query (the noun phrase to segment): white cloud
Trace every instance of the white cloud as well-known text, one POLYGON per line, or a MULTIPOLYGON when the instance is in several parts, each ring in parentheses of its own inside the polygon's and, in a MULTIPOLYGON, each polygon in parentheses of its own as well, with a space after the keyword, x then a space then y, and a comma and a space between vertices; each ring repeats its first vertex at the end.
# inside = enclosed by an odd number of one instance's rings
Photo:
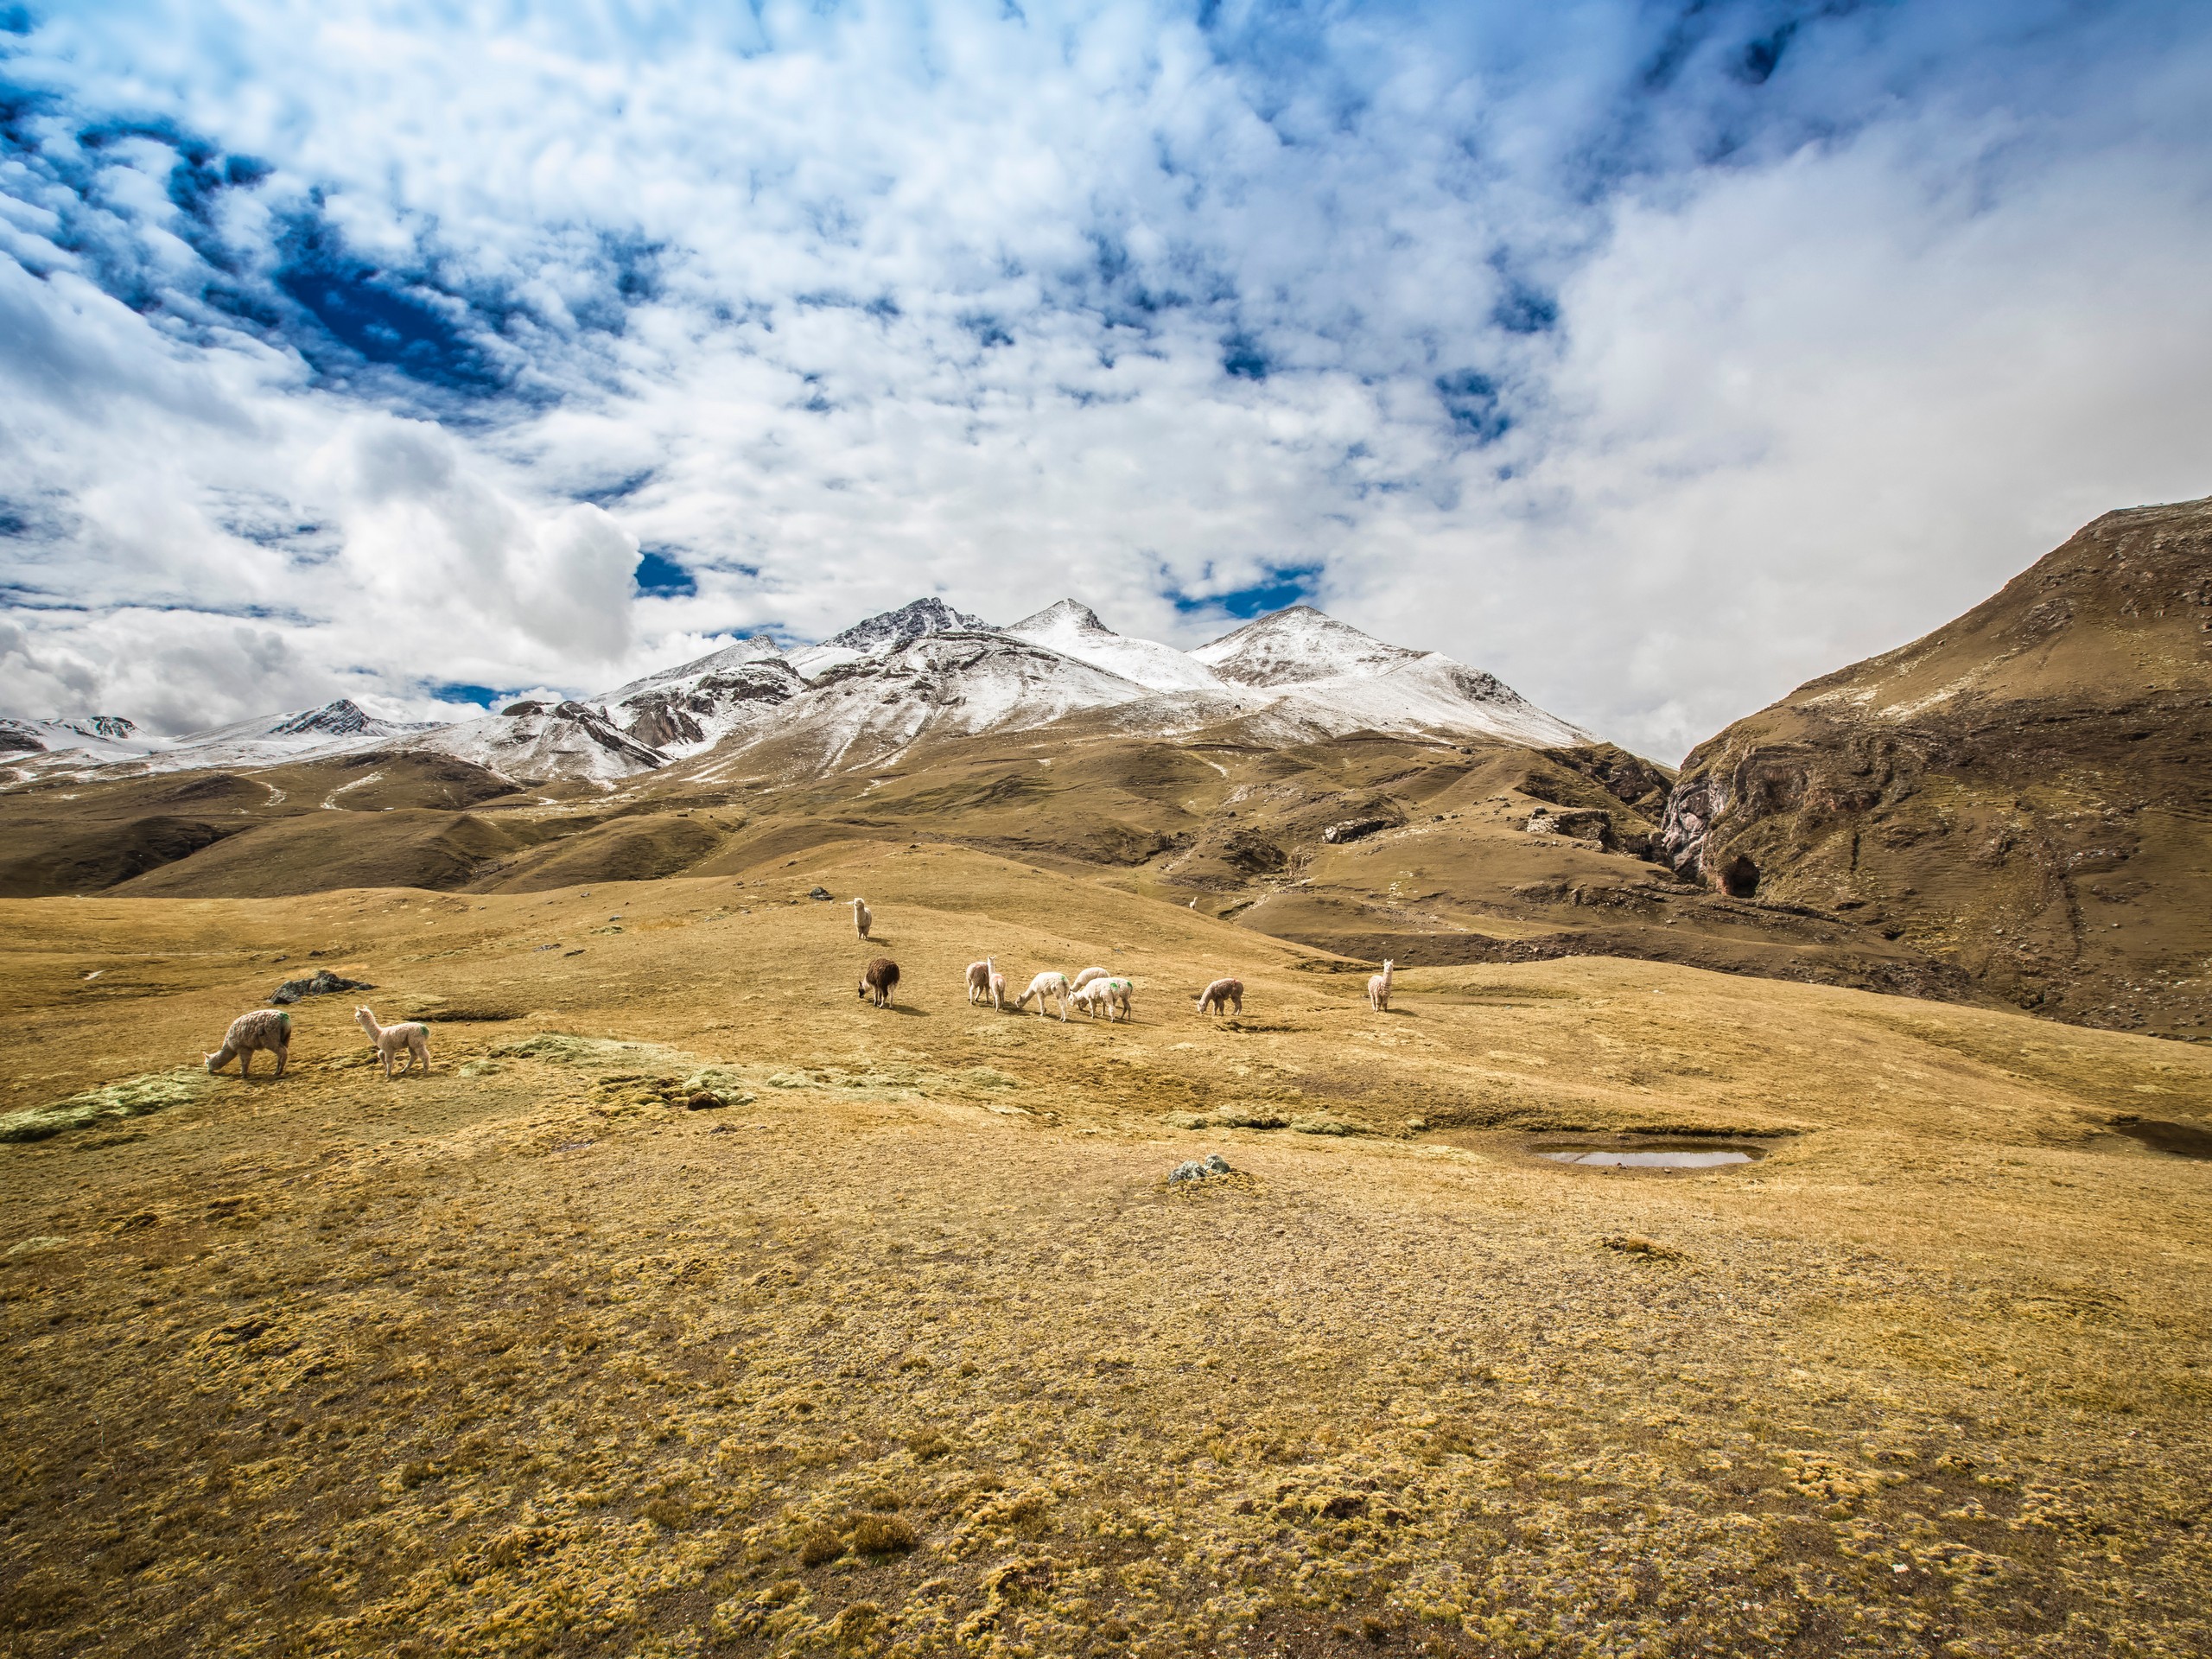
POLYGON ((4 574, 23 598, 0 645, 0 709, 32 714, 97 705, 175 728, 351 694, 428 714, 438 683, 594 690, 764 625, 816 636, 925 590, 1006 620, 1073 591, 1120 626, 1191 643, 1221 620, 1198 601, 1300 567, 1351 620, 1489 666, 1559 712, 1666 757, 1796 682, 1943 620, 2104 506, 2204 490, 2205 24, 2182 7, 2022 5, 1818 16, 1722 4, 1666 15, 1624 3, 1347 12, 1132 3, 766 6, 734 18, 545 9, 494 33, 444 8, 231 3, 68 8, 20 42, 8 72, 46 97, 0 160, 0 493, 23 529, 4 574), (696 594, 632 600, 640 543, 691 568, 696 594), (1779 41, 1781 68, 1760 83, 1758 41, 1779 41))

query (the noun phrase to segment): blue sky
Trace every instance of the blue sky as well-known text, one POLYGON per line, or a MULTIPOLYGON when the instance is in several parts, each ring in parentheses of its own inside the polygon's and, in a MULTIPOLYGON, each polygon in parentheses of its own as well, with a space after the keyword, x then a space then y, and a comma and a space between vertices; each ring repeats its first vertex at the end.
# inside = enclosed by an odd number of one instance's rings
POLYGON ((78 3, 0 11, 0 713, 122 712, 172 731, 351 694, 395 713, 437 713, 442 688, 596 690, 757 629, 811 639, 923 592, 1003 622, 1072 593, 1123 630, 1188 645, 1299 594, 1395 641, 1448 651, 1567 715, 1664 760, 1798 682, 1940 623, 2105 508, 2212 492, 2212 10, 2146 3, 1043 4, 474 4, 78 3))

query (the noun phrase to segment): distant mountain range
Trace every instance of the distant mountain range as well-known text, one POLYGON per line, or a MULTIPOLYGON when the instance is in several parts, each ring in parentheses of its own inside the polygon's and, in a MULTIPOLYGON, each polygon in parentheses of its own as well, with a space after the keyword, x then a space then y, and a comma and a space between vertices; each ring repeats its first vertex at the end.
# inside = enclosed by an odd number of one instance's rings
POLYGON ((928 740, 1037 729, 1074 716, 1104 716, 1124 736, 1168 736, 1233 721, 1279 743, 1367 729, 1405 736, 1484 738, 1541 747, 1590 743, 1590 734, 1538 708, 1493 677, 1441 655, 1389 645, 1305 605, 1274 612, 1191 652, 1114 632, 1088 607, 1067 599, 1003 629, 925 597, 788 654, 764 638, 747 640, 587 699, 517 702, 493 715, 452 724, 410 725, 374 719, 347 700, 172 739, 150 738, 123 717, 0 721, 0 756, 22 777, 91 768, 130 772, 262 766, 379 748, 442 753, 520 784, 583 781, 602 785, 688 762, 702 779, 748 772, 785 779, 882 762, 928 740))

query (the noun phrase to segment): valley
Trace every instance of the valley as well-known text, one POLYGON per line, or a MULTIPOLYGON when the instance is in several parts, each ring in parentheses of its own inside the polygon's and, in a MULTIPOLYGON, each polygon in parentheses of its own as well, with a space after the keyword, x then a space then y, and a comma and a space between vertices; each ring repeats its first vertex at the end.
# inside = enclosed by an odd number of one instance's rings
POLYGON ((0 1623, 13 1652, 1189 1653, 2187 1652, 2204 1646, 2207 1169, 2125 1131, 2212 1117, 2212 1052, 1986 1008, 1605 957, 1402 969, 1391 1012, 1368 1011, 1359 965, 1129 890, 1124 879, 957 847, 858 838, 741 859, 719 874, 481 893, 340 887, 279 897, 0 900, 10 1094, 0 1132, 0 1294, 13 1419, 0 1623), (961 966, 988 951, 1012 979, 1096 960, 1134 979, 1135 1022, 1112 1026, 967 1007, 961 966), (321 966, 376 988, 301 1001, 286 1077, 207 1077, 194 1065, 234 1013, 321 966), (1760 1152, 1754 1163, 1677 1172, 1560 1166, 1540 1153, 1656 1134, 1760 1152), (354 1001, 430 1024, 433 1070, 385 1084, 351 1018, 354 1001), (855 1001, 857 964, 881 950, 906 969, 893 1008, 855 1001), (1195 988, 1226 972, 1249 986, 1240 1017, 1199 1018, 1195 988), (1211 1151, 1235 1173, 1178 1187, 1168 1172, 1211 1151), (817 893, 869 899, 876 938, 817 893))

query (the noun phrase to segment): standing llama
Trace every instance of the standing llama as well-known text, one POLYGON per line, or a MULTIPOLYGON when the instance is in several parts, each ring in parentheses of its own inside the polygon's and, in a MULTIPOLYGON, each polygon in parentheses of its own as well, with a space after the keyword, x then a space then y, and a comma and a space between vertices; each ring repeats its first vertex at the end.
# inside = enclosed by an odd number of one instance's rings
POLYGON ((1370 976, 1367 983, 1367 989, 1371 1012, 1388 1012, 1393 979, 1394 962, 1386 958, 1380 974, 1370 976))
POLYGON ((371 1008, 365 1005, 357 1007, 355 1018, 370 1037, 382 1059, 385 1080, 392 1080, 392 1059, 404 1049, 408 1057, 400 1076, 412 1071, 418 1058, 426 1075, 429 1068, 427 1026, 419 1022, 402 1022, 388 1027, 379 1026, 371 1008))
POLYGON ((971 1007, 986 999, 996 1011, 1002 1007, 1005 982, 1003 976, 995 969, 992 958, 987 958, 969 964, 966 975, 968 1001, 971 1007))
POLYGON ((1209 983, 1198 995, 1195 1010, 1202 1014, 1234 1012, 1240 1014, 1244 988, 1241 981, 1233 977, 1224 977, 1209 983))
POLYGON ((857 938, 864 942, 868 939, 873 919, 872 913, 864 899, 856 896, 849 902, 854 912, 854 922, 857 938))
POLYGON ((864 999, 873 996, 874 1007, 880 1008, 890 1005, 900 976, 898 965, 888 957, 878 957, 868 963, 859 982, 858 996, 864 999))
POLYGON ((276 1058, 275 1077, 281 1078, 287 1065, 290 1029, 290 1015, 283 1010, 260 1009, 242 1015, 228 1027, 220 1049, 203 1056, 204 1068, 211 1074, 218 1072, 234 1058, 238 1059, 241 1078, 249 1077, 252 1053, 264 1049, 272 1052, 276 1058))

